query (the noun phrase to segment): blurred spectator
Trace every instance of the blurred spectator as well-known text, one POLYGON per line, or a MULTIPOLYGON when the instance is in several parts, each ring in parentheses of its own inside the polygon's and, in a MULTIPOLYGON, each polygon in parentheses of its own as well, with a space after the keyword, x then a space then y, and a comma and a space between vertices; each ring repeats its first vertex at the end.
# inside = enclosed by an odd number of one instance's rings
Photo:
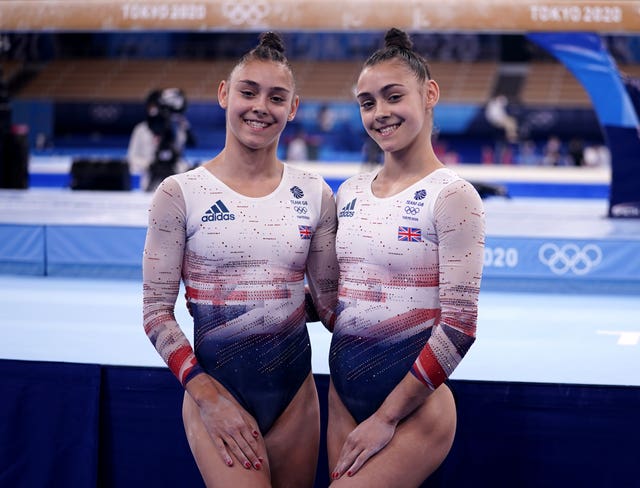
POLYGON ((287 150, 286 159, 289 161, 306 161, 310 159, 310 155, 309 146, 304 129, 299 128, 292 139, 290 141, 287 146, 287 150))
POLYGON ((577 137, 573 137, 568 144, 568 151, 569 161, 571 165, 576 166, 584 166, 584 143, 581 138, 577 137))
POLYGON ((564 165, 562 150, 562 143, 559 137, 552 135, 550 135, 544 147, 543 152, 542 164, 545 166, 559 166, 564 165))
POLYGON ((336 122, 336 118, 334 113, 332 109, 328 104, 324 104, 319 108, 318 117, 318 125, 321 131, 327 133, 332 131, 334 127, 336 122))
POLYGON ((585 166, 590 167, 609 167, 611 163, 611 155, 609 150, 607 146, 603 145, 594 145, 585 147, 584 152, 584 160, 585 166))
POLYGON ((529 139, 525 139, 519 146, 518 160, 518 164, 523 165, 536 165, 540 164, 540 158, 538 154, 535 142, 529 139))
POLYGON ((502 130, 507 141, 511 143, 517 142, 518 138, 518 123, 516 118, 509 114, 508 109, 508 98, 504 95, 497 95, 488 101, 485 108, 485 116, 488 122, 495 127, 502 130))
POLYGON ((162 90, 154 90, 149 93, 145 102, 146 119, 135 125, 130 138, 127 154, 131 174, 140 176, 140 188, 147 191, 153 191, 162 180, 168 176, 186 170, 188 166, 183 157, 184 146, 195 144, 189 123, 184 114, 186 110, 187 101, 183 91, 175 88, 170 88, 162 90))

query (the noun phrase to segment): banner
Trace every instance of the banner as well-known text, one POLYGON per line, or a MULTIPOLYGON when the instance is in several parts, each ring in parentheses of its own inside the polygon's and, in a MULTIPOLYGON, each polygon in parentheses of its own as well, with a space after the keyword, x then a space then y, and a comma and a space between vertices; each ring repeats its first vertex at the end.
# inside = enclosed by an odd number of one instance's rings
POLYGON ((74 0, 3 0, 0 4, 0 28, 4 31, 35 31, 52 30, 71 31, 94 30, 114 31, 123 30, 189 30, 194 31, 253 30, 332 30, 345 31, 368 30, 385 30, 392 26, 411 31, 436 31, 511 32, 544 31, 629 33, 640 32, 640 1, 609 1, 457 0, 327 0, 236 0, 156 1, 95 0, 90 2, 74 0))
POLYGON ((547 50, 566 66, 581 83, 589 95, 602 127, 611 156, 611 168, 612 174, 609 201, 609 216, 640 218, 640 123, 633 102, 615 63, 599 35, 591 33, 533 33, 527 37, 547 50))

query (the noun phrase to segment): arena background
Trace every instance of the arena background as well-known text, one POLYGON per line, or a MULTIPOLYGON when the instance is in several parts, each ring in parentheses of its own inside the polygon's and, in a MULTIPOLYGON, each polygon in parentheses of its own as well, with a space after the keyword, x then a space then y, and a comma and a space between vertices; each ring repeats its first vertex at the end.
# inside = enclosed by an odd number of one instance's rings
MULTIPOLYGON (((236 57, 255 43, 258 32, 269 29, 283 31, 302 95, 301 112, 282 138, 281 158, 294 135, 304 132, 312 152, 311 161, 290 161, 321 172, 334 188, 363 167, 365 136, 350 92, 361 64, 391 25, 409 30, 443 88, 435 118, 439 156, 463 175, 503 195, 486 197, 489 225, 479 329, 491 345, 493 325, 495 348, 477 349, 452 380, 459 407, 459 430, 452 455, 427 486, 640 486, 634 463, 640 431, 634 415, 640 405, 637 317, 640 270, 638 265, 640 180, 637 83, 640 73, 640 2, 518 1, 254 1, 153 1, 0 1, 0 48, 4 85, 0 107, 3 128, 0 191, 0 280, 3 284, 0 359, 0 486, 201 486, 179 420, 180 388, 158 361, 138 322, 140 259, 148 197, 125 170, 126 145, 134 124, 143 117, 143 100, 152 87, 184 87, 197 143, 185 152, 191 165, 209 159, 224 143, 224 115, 215 102, 216 85, 236 57), (535 159, 525 158, 523 143, 507 145, 483 115, 487 103, 495 94, 508 94, 524 140, 533 143, 535 159), (576 250, 588 268, 563 274, 542 264, 543 249, 576 250), (553 168, 541 165, 543 147, 552 134, 562 139, 567 163, 553 168), (597 158, 577 167, 569 161, 568 141, 579 143, 592 155, 608 154, 609 162, 597 158), (623 345, 613 349, 592 348, 591 339, 576 345, 591 323, 601 339, 615 335, 623 345), (90 191, 74 190, 73 164, 91 167, 90 191), (332 113, 330 128, 320 124, 322 113, 332 113), (118 191, 104 191, 105 174, 118 191)), ((329 381, 321 361, 315 377, 322 395, 329 381)), ((321 457, 316 487, 326 486, 325 457, 321 457)))

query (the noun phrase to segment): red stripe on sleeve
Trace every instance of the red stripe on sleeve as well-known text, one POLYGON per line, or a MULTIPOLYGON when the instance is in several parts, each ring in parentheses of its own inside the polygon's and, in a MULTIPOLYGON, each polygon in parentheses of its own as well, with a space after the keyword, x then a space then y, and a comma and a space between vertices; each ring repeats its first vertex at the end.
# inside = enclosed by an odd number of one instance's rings
MULTIPOLYGON (((427 375, 427 378, 422 378, 426 385, 429 380, 435 389, 447 379, 445 371, 442 368, 429 344, 427 344, 422 350, 416 361, 427 375)), ((417 367, 416 372, 421 376, 423 375, 417 367)))

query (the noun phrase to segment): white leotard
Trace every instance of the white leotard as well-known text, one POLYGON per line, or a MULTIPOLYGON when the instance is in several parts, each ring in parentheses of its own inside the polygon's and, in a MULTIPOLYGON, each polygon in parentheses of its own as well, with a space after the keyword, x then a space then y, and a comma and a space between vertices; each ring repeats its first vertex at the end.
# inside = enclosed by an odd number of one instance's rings
POLYGON ((429 388, 434 389, 446 380, 475 340, 478 297, 482 270, 485 227, 482 201, 473 186, 448 168, 437 170, 398 194, 387 198, 377 198, 370 189, 377 172, 354 176, 339 188, 337 195, 338 227, 336 249, 340 266, 339 299, 340 303, 330 351, 330 366, 333 382, 344 403, 359 422, 372 414, 400 380, 410 371, 429 388))
POLYGON ((310 344, 305 322, 305 274, 321 319, 327 326, 332 326, 337 282, 337 267, 334 245, 336 222, 333 192, 320 176, 285 165, 281 183, 270 195, 258 198, 247 197, 234 191, 203 167, 167 178, 155 193, 149 213, 149 224, 143 262, 144 300, 144 324, 146 333, 171 370, 183 384, 204 370, 230 390, 245 408, 257 418, 262 429, 266 430, 285 408, 310 371, 310 344), (175 320, 174 310, 181 278, 185 285, 194 323, 194 349, 175 320))

